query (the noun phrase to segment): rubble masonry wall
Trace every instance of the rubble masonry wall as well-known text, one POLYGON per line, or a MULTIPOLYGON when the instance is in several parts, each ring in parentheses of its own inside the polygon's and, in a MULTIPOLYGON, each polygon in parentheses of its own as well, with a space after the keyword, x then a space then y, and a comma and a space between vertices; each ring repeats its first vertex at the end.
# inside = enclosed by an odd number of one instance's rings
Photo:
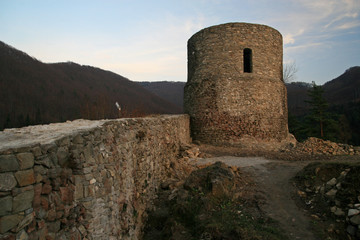
POLYGON ((141 235, 143 219, 146 215, 145 209, 150 206, 156 195, 156 191, 161 182, 168 179, 172 161, 176 160, 181 145, 190 143, 189 120, 188 115, 177 115, 143 118, 96 121, 86 121, 83 125, 93 124, 93 127, 72 127, 75 122, 45 125, 45 130, 37 126, 0 132, 0 239, 136 239, 141 235), (66 133, 58 136, 51 136, 59 130, 59 126, 66 133), (48 140, 43 136, 47 134, 51 135, 48 140))

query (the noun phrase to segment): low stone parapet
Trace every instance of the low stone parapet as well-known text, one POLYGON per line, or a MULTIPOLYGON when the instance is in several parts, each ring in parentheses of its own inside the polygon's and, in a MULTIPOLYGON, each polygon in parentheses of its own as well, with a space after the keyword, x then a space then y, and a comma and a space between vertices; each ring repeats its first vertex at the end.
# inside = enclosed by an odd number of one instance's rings
POLYGON ((170 178, 172 173, 172 164, 178 157, 181 146, 190 143, 189 119, 186 115, 94 121, 80 120, 70 122, 6 130, 0 133, 0 239, 137 239, 142 233, 143 221, 146 217, 145 209, 150 207, 160 184, 170 178))

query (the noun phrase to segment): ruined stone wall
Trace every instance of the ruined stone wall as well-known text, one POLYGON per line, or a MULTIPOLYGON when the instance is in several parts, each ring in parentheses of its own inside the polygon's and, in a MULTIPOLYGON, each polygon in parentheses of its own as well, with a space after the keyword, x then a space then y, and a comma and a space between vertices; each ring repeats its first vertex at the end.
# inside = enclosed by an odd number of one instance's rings
POLYGON ((179 154, 180 145, 189 144, 189 117, 184 115, 147 118, 94 121, 78 121, 8 130, 0 133, 0 239, 138 239, 142 232, 143 220, 146 216, 145 209, 150 206, 160 183, 171 177, 170 171, 179 154))
POLYGON ((185 87, 184 96, 184 104, 185 112, 191 116, 191 132, 194 139, 207 143, 240 145, 250 138, 265 141, 282 141, 288 137, 286 88, 282 80, 282 35, 276 30, 264 25, 241 23, 231 23, 210 27, 202 30, 191 37, 188 42, 188 80, 185 87), (244 51, 247 48, 252 50, 252 72, 244 72, 244 51))

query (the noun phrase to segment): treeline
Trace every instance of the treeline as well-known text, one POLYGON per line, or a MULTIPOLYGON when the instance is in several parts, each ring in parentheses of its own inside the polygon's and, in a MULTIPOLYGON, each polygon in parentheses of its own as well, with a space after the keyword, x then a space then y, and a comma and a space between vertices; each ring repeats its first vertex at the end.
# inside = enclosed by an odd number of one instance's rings
POLYGON ((313 83, 311 88, 309 88, 306 102, 309 108, 305 114, 299 115, 292 114, 289 110, 289 131, 295 136, 298 141, 302 141, 309 137, 315 137, 336 142, 339 142, 354 145, 360 145, 360 102, 349 102, 344 104, 334 105, 330 105, 324 97, 324 91, 322 87, 313 83))

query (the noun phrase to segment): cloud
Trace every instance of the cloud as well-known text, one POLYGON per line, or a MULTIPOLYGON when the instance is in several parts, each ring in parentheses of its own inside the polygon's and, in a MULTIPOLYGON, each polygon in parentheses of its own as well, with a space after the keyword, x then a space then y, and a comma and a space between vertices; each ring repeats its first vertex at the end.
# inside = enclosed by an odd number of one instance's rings
POLYGON ((324 46, 324 43, 320 42, 310 42, 312 43, 303 44, 295 46, 285 47, 284 51, 288 52, 287 53, 301 50, 305 49, 308 50, 312 48, 317 48, 321 46, 324 46))
POLYGON ((284 45, 291 44, 292 44, 296 41, 295 40, 292 34, 286 34, 283 39, 283 41, 284 45))
POLYGON ((342 20, 346 20, 348 18, 356 18, 358 15, 358 13, 354 12, 356 13, 345 13, 337 17, 332 20, 327 24, 324 27, 324 28, 328 28, 333 25, 342 20))
POLYGON ((360 26, 360 1, 356 0, 293 0, 290 2, 283 3, 288 4, 284 9, 285 11, 281 15, 269 20, 276 24, 283 35, 283 40, 285 47, 286 53, 294 53, 308 50, 309 49, 318 48, 323 45, 326 47, 331 46, 333 41, 336 41, 336 36, 345 36, 356 28, 360 26))
POLYGON ((341 24, 343 25, 338 25, 336 28, 336 29, 343 30, 351 29, 357 27, 359 27, 360 26, 360 22, 355 21, 353 22, 349 22, 341 24))
POLYGON ((296 38, 304 33, 305 30, 303 29, 301 29, 296 32, 297 33, 291 34, 293 33, 287 33, 283 38, 284 45, 293 44, 295 43, 295 38, 296 38))

